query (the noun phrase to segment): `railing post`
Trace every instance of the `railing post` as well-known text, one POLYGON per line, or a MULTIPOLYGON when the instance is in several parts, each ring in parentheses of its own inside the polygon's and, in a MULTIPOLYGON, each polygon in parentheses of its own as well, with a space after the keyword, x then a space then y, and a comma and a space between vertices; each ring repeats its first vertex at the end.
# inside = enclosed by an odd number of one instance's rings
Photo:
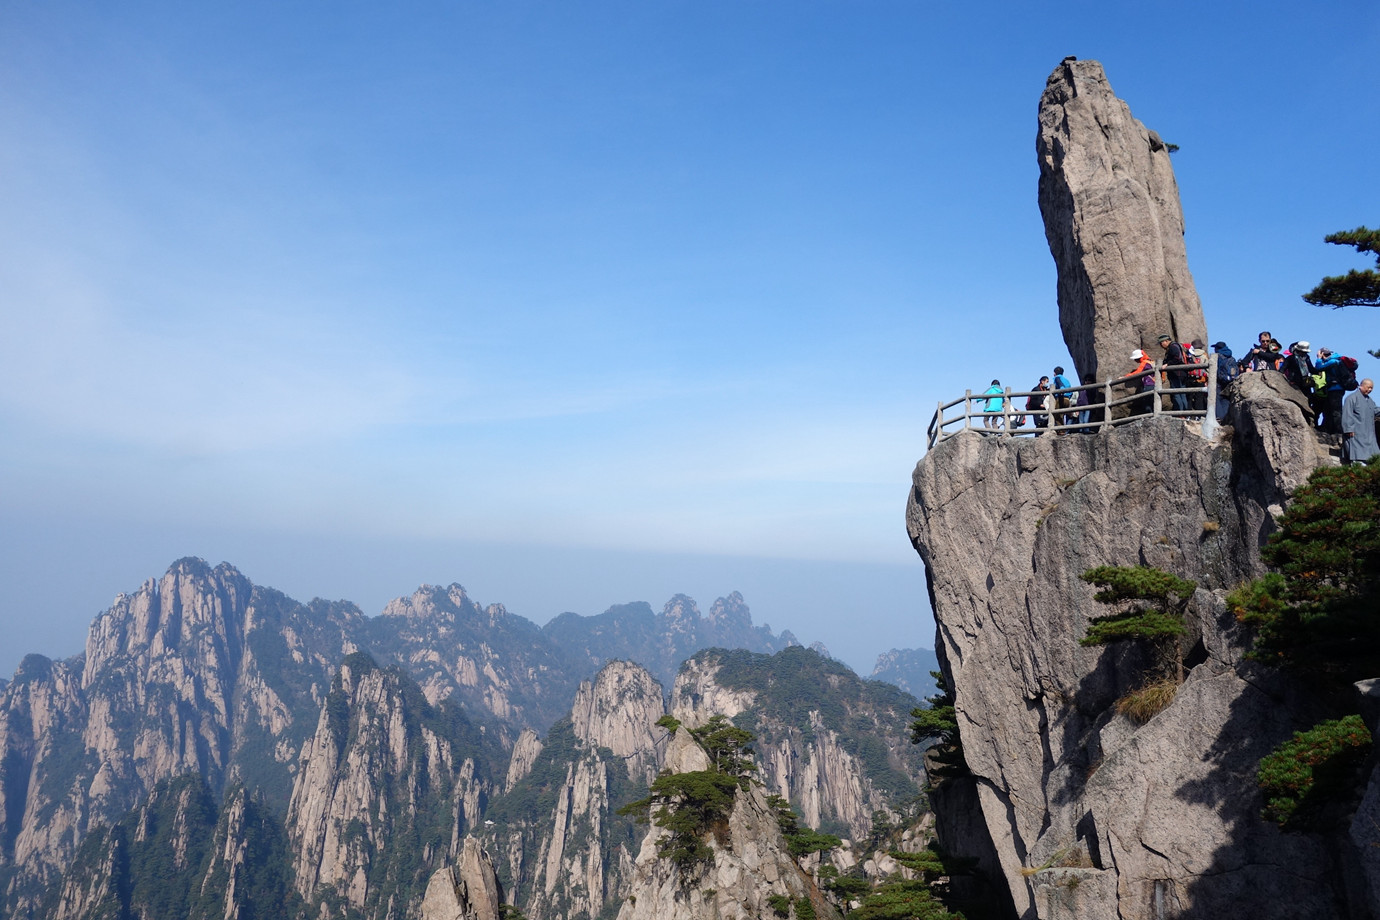
POLYGON ((965 390, 964 413, 964 430, 971 429, 971 402, 972 394, 970 389, 965 390))
POLYGON ((1103 398, 1102 402, 1103 406, 1102 413, 1103 417, 1100 430, 1104 430, 1111 427, 1112 415, 1112 409, 1111 405, 1112 395, 1112 378, 1108 378, 1103 384, 1103 398))
POLYGON ((1011 404, 1010 397, 1011 387, 1007 386, 1004 392, 1002 406, 1002 429, 1005 434, 1010 435, 1012 418, 1010 414, 1011 404))
POLYGON ((1162 365, 1158 362, 1153 365, 1154 370, 1153 385, 1153 390, 1154 396, 1152 410, 1152 415, 1158 417, 1162 411, 1162 400, 1161 387, 1163 375, 1162 365))
POLYGON ((1210 440, 1215 436, 1217 427, 1216 410, 1217 376, 1217 369, 1219 357, 1216 351, 1209 353, 1208 362, 1205 414, 1201 429, 1203 437, 1210 440))

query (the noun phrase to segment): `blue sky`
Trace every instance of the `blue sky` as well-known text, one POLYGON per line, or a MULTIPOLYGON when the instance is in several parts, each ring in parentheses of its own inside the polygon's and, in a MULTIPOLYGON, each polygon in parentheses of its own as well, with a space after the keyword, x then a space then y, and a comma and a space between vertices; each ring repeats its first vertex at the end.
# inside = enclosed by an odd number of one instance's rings
POLYGON ((1023 387, 1068 358, 1057 328, 1054 273, 1036 203, 1035 112, 1046 76, 1066 54, 1098 59, 1136 116, 1174 144, 1192 268, 1212 336, 1242 347, 1262 327, 1359 356, 1363 374, 1380 371, 1363 349, 1380 346, 1377 311, 1318 311, 1298 299, 1322 275, 1365 265, 1352 251, 1322 244, 1325 233, 1380 221, 1374 154, 1380 142, 1373 64, 1380 52, 1380 8, 1373 3, 1195 3, 643 2, 358 4, 6 3, 0 6, 0 673, 30 650, 61 657, 79 651, 90 617, 183 554, 234 562, 252 579, 300 597, 352 598, 369 614, 423 582, 453 582, 534 620, 686 592, 701 602, 741 589, 756 616, 867 671, 879 651, 933 643, 922 569, 904 536, 904 499, 934 404, 997 377, 1023 387))

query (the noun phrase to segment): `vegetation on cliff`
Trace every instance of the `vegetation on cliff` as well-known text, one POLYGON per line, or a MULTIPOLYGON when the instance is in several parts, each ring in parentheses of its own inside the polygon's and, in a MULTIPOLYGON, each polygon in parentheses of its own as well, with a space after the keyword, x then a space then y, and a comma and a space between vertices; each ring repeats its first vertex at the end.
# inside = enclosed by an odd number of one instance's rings
MULTIPOLYGON (((713 852, 704 841, 709 832, 718 832, 732 810, 737 790, 749 788, 750 774, 757 769, 751 758, 752 734, 738 728, 722 716, 714 716, 704 726, 688 730, 710 759, 710 769, 677 773, 663 772, 651 785, 648 796, 620 808, 617 814, 643 816, 650 809, 649 819, 670 833, 658 845, 659 855, 673 862, 684 875, 712 858, 713 852)), ((663 719, 658 723, 674 730, 680 725, 673 719, 663 719)))
POLYGON ((1261 761, 1257 779, 1266 799, 1263 816, 1289 830, 1307 830, 1322 825, 1329 805, 1353 789, 1372 746, 1372 735, 1358 714, 1325 721, 1306 731, 1299 732, 1261 761))
POLYGON ((1127 641, 1143 644, 1150 651, 1152 663, 1141 685, 1116 702, 1117 711, 1139 723, 1144 723, 1168 706, 1184 678, 1182 639, 1186 632, 1185 613, 1197 585, 1156 568, 1140 565, 1127 567, 1103 565, 1084 572, 1080 579, 1103 589, 1094 595, 1096 602, 1115 608, 1115 612, 1092 619, 1080 644, 1085 647, 1127 641))
POLYGON ((806 746, 814 740, 816 724, 837 734, 839 745, 861 764, 865 778, 887 797, 893 800, 915 795, 918 789, 906 770, 919 774, 919 764, 904 764, 903 759, 912 755, 895 751, 886 743, 884 728, 894 725, 914 708, 915 698, 891 684, 861 679, 845 665, 806 647, 794 646, 768 656, 741 650, 710 649, 696 656, 718 664, 714 682, 727 689, 753 692, 753 708, 734 719, 735 723, 761 737, 764 747, 787 733, 806 746))
MULTIPOLYGON (((1352 682, 1380 674, 1380 624, 1375 616, 1380 605, 1380 463, 1317 469, 1296 492, 1262 551, 1262 559, 1276 570, 1235 590, 1226 599, 1239 620, 1256 630, 1251 657, 1285 670, 1316 689, 1339 715, 1356 708, 1352 682)), ((1371 744, 1369 732, 1357 714, 1322 722, 1282 743, 1262 761, 1256 778, 1266 798, 1263 816, 1289 830, 1321 829, 1332 804, 1347 799, 1357 788, 1371 744)))
POLYGON ((1238 619, 1256 629, 1253 658, 1288 669, 1312 682, 1334 689, 1380 673, 1380 619, 1375 615, 1380 598, 1380 463, 1317 469, 1296 492, 1262 551, 1262 557, 1275 571, 1234 591, 1227 600, 1238 619))

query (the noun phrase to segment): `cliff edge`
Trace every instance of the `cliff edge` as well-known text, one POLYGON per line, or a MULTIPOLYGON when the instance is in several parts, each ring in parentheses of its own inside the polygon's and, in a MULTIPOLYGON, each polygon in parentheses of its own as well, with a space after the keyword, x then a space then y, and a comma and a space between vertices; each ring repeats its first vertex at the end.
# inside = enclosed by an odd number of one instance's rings
POLYGON ((1253 777, 1259 759, 1293 731, 1308 726, 1309 702, 1293 695, 1286 681, 1243 658, 1248 642, 1222 601, 1228 589, 1261 572, 1259 549, 1287 493, 1326 457, 1305 425, 1302 408, 1266 374, 1251 374, 1237 391, 1230 423, 1211 441, 1177 419, 1149 419, 1088 435, 1011 439, 965 433, 941 443, 916 466, 907 514, 908 533, 926 565, 938 632, 936 646, 954 694, 964 753, 982 809, 978 836, 985 828, 1020 917, 1150 918, 1167 916, 1348 917, 1339 862, 1355 858, 1311 836, 1287 834, 1259 819, 1261 799, 1253 777), (1185 652, 1186 679, 1169 706, 1142 725, 1115 711, 1114 702, 1136 685, 1140 672, 1133 650, 1078 645, 1090 619, 1102 613, 1079 574, 1103 565, 1151 565, 1197 582, 1185 652))

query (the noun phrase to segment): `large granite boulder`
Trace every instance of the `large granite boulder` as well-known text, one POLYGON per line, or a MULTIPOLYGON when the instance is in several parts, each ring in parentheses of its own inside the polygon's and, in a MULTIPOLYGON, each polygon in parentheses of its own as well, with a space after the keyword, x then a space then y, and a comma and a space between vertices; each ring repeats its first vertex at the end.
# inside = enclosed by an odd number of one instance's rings
POLYGON ((917 466, 907 514, 909 533, 928 570, 940 656, 954 691, 963 747, 988 833, 1018 914, 1025 918, 1077 917, 1146 920, 1167 916, 1338 917, 1348 917, 1345 854, 1326 839, 1282 832, 1259 817, 1262 801, 1253 776, 1260 757, 1317 716, 1306 695, 1244 656, 1248 642, 1222 600, 1227 590, 1262 571, 1259 550, 1285 489, 1303 479, 1325 456, 1310 447, 1317 440, 1288 392, 1275 393, 1264 375, 1240 388, 1231 425, 1210 441, 1176 418, 1147 419, 1085 436, 1001 440, 966 431, 937 445, 917 466), (1090 618, 1104 613, 1078 575, 1094 565, 1153 565, 1198 582, 1190 635, 1184 645, 1187 678, 1168 707, 1141 725, 1117 711, 1113 702, 1140 684, 1144 668, 1135 649, 1079 646, 1090 618))
POLYGON ((1130 372, 1129 353, 1140 347, 1159 360, 1156 337, 1168 333, 1180 342, 1207 341, 1204 317, 1187 264, 1182 213, 1167 144, 1132 116, 1127 104, 1115 96, 1100 63, 1067 58, 1049 76, 1039 107, 1039 202, 1051 251, 1058 270, 1058 300, 1062 332, 1078 372, 1104 379, 1130 372))

